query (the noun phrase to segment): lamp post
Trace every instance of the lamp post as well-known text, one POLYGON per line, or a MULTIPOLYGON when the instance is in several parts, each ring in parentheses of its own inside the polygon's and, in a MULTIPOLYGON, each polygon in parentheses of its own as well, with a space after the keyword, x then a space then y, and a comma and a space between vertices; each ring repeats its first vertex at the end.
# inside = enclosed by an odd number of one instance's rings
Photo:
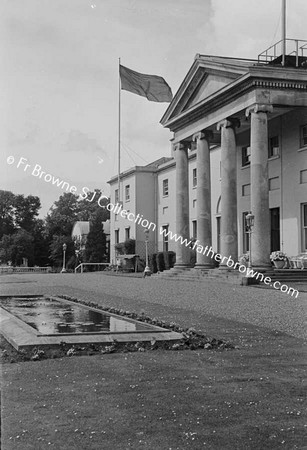
POLYGON ((63 247, 63 269, 62 267, 61 273, 65 273, 67 272, 65 266, 66 265, 65 262, 66 251, 67 247, 66 243, 64 243, 62 249, 63 247))
POLYGON ((146 265, 144 271, 144 277, 149 276, 151 275, 151 271, 149 267, 148 256, 148 248, 149 234, 149 230, 147 229, 146 228, 144 232, 145 234, 145 251, 146 265))
MULTIPOLYGON (((252 229, 254 225, 254 216, 250 211, 246 216, 246 220, 247 232, 249 235, 249 255, 248 268, 251 269, 252 267, 252 254, 251 239, 252 229)), ((247 276, 250 277, 250 270, 247 276)))

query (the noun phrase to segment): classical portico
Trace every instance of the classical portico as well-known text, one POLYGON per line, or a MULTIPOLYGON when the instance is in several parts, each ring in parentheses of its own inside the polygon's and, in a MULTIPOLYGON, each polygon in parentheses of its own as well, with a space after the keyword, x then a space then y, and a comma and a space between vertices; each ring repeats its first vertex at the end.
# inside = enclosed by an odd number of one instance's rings
MULTIPOLYGON (((212 192, 211 153, 217 145, 220 149, 220 187, 221 199, 220 240, 220 257, 229 257, 236 262, 245 249, 243 244, 244 224, 243 215, 251 211, 254 216, 251 244, 253 268, 265 269, 270 267, 271 240, 269 177, 268 167, 269 163, 269 124, 271 120, 282 123, 283 115, 302 107, 307 108, 307 89, 306 70, 302 67, 276 67, 272 64, 256 63, 258 61, 196 55, 195 61, 160 123, 174 132, 176 171, 176 233, 184 239, 191 240, 189 209, 189 155, 188 151, 193 141, 196 145, 197 195, 196 219, 197 223, 197 243, 204 248, 211 248, 217 252, 216 233, 212 243, 212 230, 216 220, 213 213, 212 192), (247 164, 243 168, 242 157, 243 148, 248 149, 247 164), (250 192, 244 197, 242 181, 243 175, 250 192)), ((176 267, 187 268, 190 260, 189 249, 178 240, 176 247, 176 267)), ((195 269, 210 269, 213 263, 212 254, 197 252, 195 269)), ((220 269, 228 269, 225 259, 220 265, 220 269)), ((282 206, 280 201, 280 211, 282 215, 282 206)))

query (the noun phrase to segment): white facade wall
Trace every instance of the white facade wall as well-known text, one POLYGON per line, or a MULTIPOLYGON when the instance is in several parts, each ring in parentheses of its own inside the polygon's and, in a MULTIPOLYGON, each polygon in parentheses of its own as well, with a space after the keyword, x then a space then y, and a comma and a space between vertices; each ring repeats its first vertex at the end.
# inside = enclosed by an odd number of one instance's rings
MULTIPOLYGON (((303 107, 269 120, 268 138, 279 136, 279 155, 269 158, 269 177, 272 188, 269 192, 269 208, 279 208, 280 216, 280 248, 289 256, 295 256, 303 251, 302 242, 302 204, 307 203, 307 183, 301 183, 301 170, 307 170, 307 147, 300 148, 300 127, 307 124, 307 111, 303 107)), ((123 208, 136 214, 140 214, 150 222, 157 225, 155 231, 150 232, 149 239, 151 243, 150 252, 157 251, 163 251, 163 240, 159 230, 167 224, 171 233, 176 233, 176 173, 175 160, 173 159, 150 171, 132 170, 130 174, 124 177, 121 182, 122 196, 128 183, 130 187, 130 200, 126 201, 123 197, 123 208), (163 182, 168 179, 168 195, 163 195, 163 182)), ((250 182, 250 166, 242 167, 242 147, 249 146, 250 140, 250 131, 246 130, 237 134, 237 184, 238 246, 238 255, 243 254, 243 214, 250 211, 250 194, 248 186, 250 182)), ((221 185, 220 174, 221 148, 217 146, 211 149, 211 203, 212 225, 212 248, 218 252, 218 231, 217 224, 222 212, 220 206, 221 185)), ((115 222, 115 215, 111 212, 111 260, 114 259, 114 230, 119 229, 120 242, 125 241, 125 228, 130 225, 130 237, 135 239, 139 242, 144 242, 144 227, 119 216, 115 222)), ((193 222, 197 217, 197 188, 193 186, 193 171, 197 166, 196 152, 192 150, 189 154, 189 195, 190 237, 193 237, 193 222)), ((111 202, 114 202, 117 183, 113 182, 111 186, 111 202)), ((169 250, 176 251, 176 242, 169 240, 169 250)), ((143 243, 138 251, 142 254, 143 243)))
MULTIPOLYGON (((158 220, 157 247, 158 251, 163 251, 163 240, 160 231, 163 226, 168 226, 170 231, 175 232, 176 230, 176 181, 175 164, 174 159, 160 167, 157 175, 158 185, 157 196, 156 200, 157 204, 158 220), (163 180, 168 180, 168 195, 163 195, 163 180)), ((169 240, 169 251, 175 251, 175 243, 169 240)))

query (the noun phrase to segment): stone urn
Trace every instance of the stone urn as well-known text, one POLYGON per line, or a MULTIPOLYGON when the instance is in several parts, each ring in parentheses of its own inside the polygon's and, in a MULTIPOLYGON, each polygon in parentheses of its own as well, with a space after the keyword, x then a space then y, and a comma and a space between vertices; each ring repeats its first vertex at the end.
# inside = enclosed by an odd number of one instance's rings
POLYGON ((285 265, 285 261, 283 260, 275 260, 273 261, 275 268, 280 269, 282 269, 285 265))

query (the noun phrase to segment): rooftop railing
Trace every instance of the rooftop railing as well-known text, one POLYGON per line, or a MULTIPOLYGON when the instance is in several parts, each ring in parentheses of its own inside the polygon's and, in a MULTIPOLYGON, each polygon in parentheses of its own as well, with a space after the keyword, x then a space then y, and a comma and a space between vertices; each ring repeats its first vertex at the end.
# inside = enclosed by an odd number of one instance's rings
POLYGON ((281 40, 274 44, 264 51, 258 55, 258 63, 271 63, 275 60, 279 60, 279 59, 283 53, 283 48, 285 45, 285 56, 295 56, 295 66, 298 67, 300 66, 300 58, 307 58, 307 40, 289 39, 285 39, 285 42, 281 40))

